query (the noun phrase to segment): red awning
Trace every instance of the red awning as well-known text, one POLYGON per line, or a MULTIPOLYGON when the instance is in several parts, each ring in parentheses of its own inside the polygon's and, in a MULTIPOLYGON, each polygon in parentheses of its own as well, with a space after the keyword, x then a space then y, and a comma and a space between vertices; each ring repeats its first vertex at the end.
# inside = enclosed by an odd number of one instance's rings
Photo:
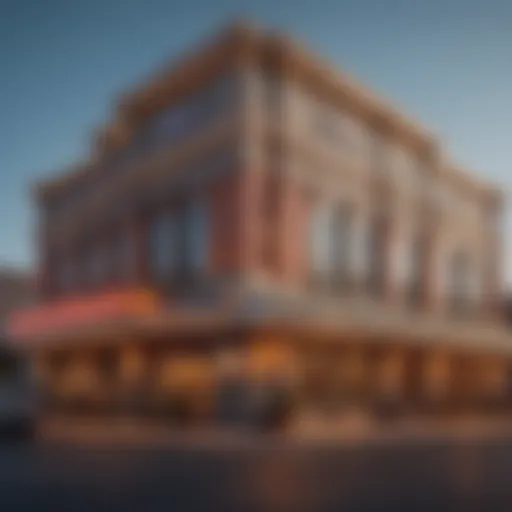
POLYGON ((7 332, 14 337, 24 337, 48 333, 70 327, 93 324, 98 321, 126 316, 142 316, 154 313, 159 308, 154 294, 147 290, 123 290, 125 291, 106 292, 99 294, 67 298, 28 309, 15 312, 7 321, 7 332))

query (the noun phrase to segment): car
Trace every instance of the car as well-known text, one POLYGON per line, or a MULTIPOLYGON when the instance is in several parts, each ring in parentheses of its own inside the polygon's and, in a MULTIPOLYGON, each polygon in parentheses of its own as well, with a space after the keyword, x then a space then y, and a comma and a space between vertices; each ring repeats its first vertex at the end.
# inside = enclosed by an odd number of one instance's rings
POLYGON ((31 361, 23 351, 17 348, 3 336, 0 336, 0 433, 4 436, 27 439, 35 436, 38 414, 38 391, 31 361))

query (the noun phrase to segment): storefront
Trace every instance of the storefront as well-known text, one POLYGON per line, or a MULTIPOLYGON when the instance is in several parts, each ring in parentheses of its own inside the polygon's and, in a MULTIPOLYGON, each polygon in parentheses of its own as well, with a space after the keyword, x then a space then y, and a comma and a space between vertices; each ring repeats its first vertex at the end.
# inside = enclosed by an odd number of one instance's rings
POLYGON ((228 422, 242 424, 280 423, 297 411, 312 410, 328 415, 356 407, 371 413, 434 413, 443 412, 505 410, 512 404, 510 389, 512 350, 491 340, 478 343, 469 339, 421 338, 420 333, 394 327, 392 331, 361 324, 357 330, 340 325, 327 329, 318 323, 278 320, 270 321, 249 321, 218 311, 205 313, 164 308, 147 291, 134 291, 86 298, 40 308, 12 317, 11 334, 33 354, 49 405, 59 409, 110 414, 156 415, 178 422, 228 422))

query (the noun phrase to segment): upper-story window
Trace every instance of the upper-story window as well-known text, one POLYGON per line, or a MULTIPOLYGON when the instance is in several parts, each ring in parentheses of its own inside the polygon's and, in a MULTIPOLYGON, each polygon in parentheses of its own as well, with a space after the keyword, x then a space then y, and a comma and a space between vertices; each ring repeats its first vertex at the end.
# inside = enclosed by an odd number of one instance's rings
POLYGON ((269 109, 271 114, 278 112, 281 104, 283 88, 283 81, 278 75, 274 74, 267 74, 265 78, 265 87, 264 91, 265 95, 265 100, 269 109))
POLYGON ((463 250, 456 250, 451 256, 447 263, 447 278, 448 296, 453 310, 463 310, 472 302, 476 299, 477 291, 476 275, 473 271, 469 254, 463 250))
POLYGON ((371 171, 378 176, 382 176, 389 178, 390 163, 388 141, 385 136, 378 131, 373 129, 369 134, 369 138, 370 142, 368 147, 369 161, 371 167, 371 171))
POLYGON ((399 141, 397 141, 389 144, 388 151, 389 165, 395 181, 402 187, 408 188, 414 183, 415 164, 414 153, 406 146, 399 141))
POLYGON ((384 291, 386 275, 386 268, 387 256, 386 252, 387 244, 387 236, 389 220, 384 213, 378 213, 370 221, 368 232, 368 244, 366 248, 368 255, 369 263, 367 273, 367 282, 369 291, 373 294, 378 295, 382 294, 384 291))
POLYGON ((431 173, 432 162, 430 158, 425 155, 421 154, 415 154, 413 165, 413 178, 415 187, 418 188, 424 192, 430 194, 430 187, 432 186, 431 173))
POLYGON ((356 115, 345 109, 341 109, 336 105, 317 101, 308 96, 304 95, 304 100, 308 106, 312 127, 320 139, 332 145, 333 148, 341 149, 344 152, 348 152, 352 156, 364 156, 368 151, 368 134, 366 128, 363 123, 356 115))
POLYGON ((332 225, 333 274, 334 284, 338 287, 345 287, 351 283, 353 277, 354 267, 353 263, 354 247, 354 218, 353 211, 349 205, 341 204, 336 207, 333 214, 332 225))
POLYGON ((309 233, 310 247, 310 262, 313 283, 320 285, 327 286, 332 275, 333 267, 333 242, 331 229, 332 223, 332 209, 327 205, 322 204, 314 206, 310 219, 309 233))
POLYGON ((155 219, 150 230, 150 260, 151 272, 154 278, 159 279, 166 279, 175 274, 177 270, 178 230, 177 222, 175 216, 171 213, 165 213, 155 219))
POLYGON ((149 257, 150 271, 154 279, 163 281, 196 277, 207 272, 209 263, 209 218, 204 201, 196 200, 180 208, 176 208, 155 218, 149 229, 149 257))
POLYGON ((311 270, 313 283, 324 287, 340 289, 349 283, 352 271, 353 237, 353 218, 351 209, 347 205, 329 204, 319 204, 313 210, 310 220, 310 252, 311 270))
POLYGON ((114 242, 113 270, 118 280, 122 282, 131 281, 136 276, 138 259, 136 238, 131 230, 125 228, 118 236, 114 242))
POLYGON ((426 233, 421 231, 415 234, 407 245, 406 253, 405 272, 405 282, 406 298, 409 304, 413 306, 419 306, 425 297, 425 287, 427 275, 427 266, 429 246, 429 241, 426 233))
POLYGON ((315 129, 320 136, 326 140, 339 144, 342 140, 342 134, 340 128, 340 123, 339 114, 336 107, 325 104, 320 104, 315 111, 315 129))
POLYGON ((195 275, 207 272, 209 261, 209 217, 205 202, 201 200, 196 199, 187 206, 184 217, 185 235, 184 251, 185 255, 184 262, 186 266, 186 270, 195 275))
POLYGON ((368 143, 369 135, 368 130, 364 123, 353 114, 347 111, 342 111, 339 113, 340 123, 340 139, 343 149, 351 153, 351 154, 362 158, 367 156, 369 150, 368 143))
POLYGON ((88 254, 87 261, 87 280, 90 285, 101 285, 108 279, 110 267, 109 254, 106 246, 102 245, 92 246, 88 254))
POLYGON ((75 261, 70 257, 62 261, 57 267, 57 282, 58 290, 65 293, 70 291, 74 288, 77 283, 77 270, 75 261))
POLYGON ((491 203, 492 204, 485 203, 484 206, 484 213, 483 213, 485 221, 484 222, 485 228, 495 233, 500 231, 502 227, 502 213, 500 205, 491 203))
POLYGON ((171 105, 156 115, 141 132, 140 137, 144 139, 144 145, 154 147, 167 143, 171 143, 186 136, 204 123, 230 108, 230 104, 234 104, 236 96, 235 79, 229 75, 218 79, 208 87, 193 94, 179 103, 171 105))

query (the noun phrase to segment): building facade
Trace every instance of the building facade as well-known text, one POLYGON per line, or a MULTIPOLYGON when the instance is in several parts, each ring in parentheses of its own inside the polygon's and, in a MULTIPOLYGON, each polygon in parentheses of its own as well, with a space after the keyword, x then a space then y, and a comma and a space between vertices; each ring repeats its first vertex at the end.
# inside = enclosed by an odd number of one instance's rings
POLYGON ((371 406, 391 398, 406 410, 506 407, 511 402, 512 344, 503 322, 500 268, 503 200, 500 190, 453 166, 437 138, 365 89, 282 35, 271 35, 247 25, 234 24, 193 53, 120 99, 109 124, 96 135, 89 160, 34 188, 40 215, 39 239, 41 307, 21 311, 11 319, 12 332, 33 351, 50 396, 58 403, 78 402, 104 408, 163 410, 178 397, 199 417, 216 418, 227 382, 244 380, 252 388, 269 383, 287 388, 302 408, 371 406))

